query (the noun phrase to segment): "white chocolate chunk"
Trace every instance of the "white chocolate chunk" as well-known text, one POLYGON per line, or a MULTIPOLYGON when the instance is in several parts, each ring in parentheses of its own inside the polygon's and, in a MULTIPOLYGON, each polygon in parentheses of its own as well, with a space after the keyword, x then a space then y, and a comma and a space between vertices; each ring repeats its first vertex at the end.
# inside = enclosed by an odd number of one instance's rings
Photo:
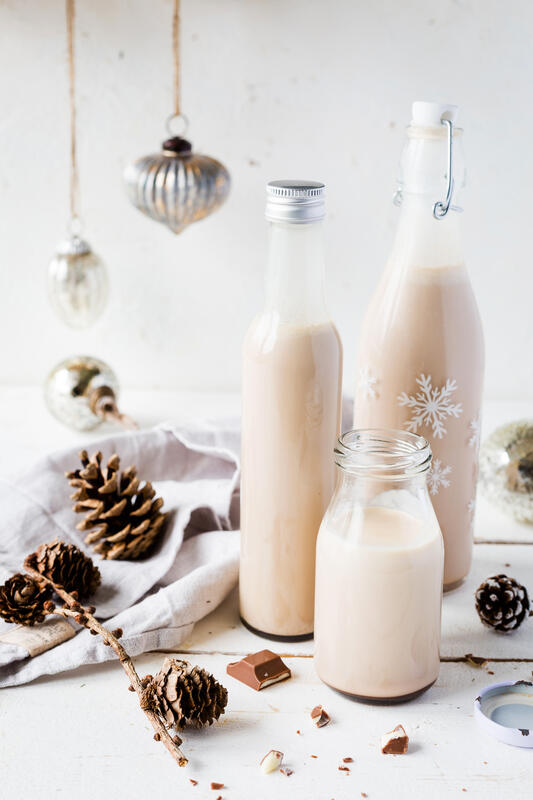
POLYGON ((275 750, 270 750, 263 758, 260 763, 261 769, 264 774, 267 774, 276 771, 281 765, 283 758, 283 753, 279 751, 275 750))

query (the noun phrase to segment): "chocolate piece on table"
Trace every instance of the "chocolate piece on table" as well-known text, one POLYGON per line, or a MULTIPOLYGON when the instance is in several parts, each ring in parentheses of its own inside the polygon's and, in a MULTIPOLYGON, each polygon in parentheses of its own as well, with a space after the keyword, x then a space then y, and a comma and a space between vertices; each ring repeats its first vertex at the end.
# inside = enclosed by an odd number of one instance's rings
POLYGON ((219 790, 225 787, 223 783, 215 782, 211 782, 210 786, 211 790, 219 790))
POLYGON ((280 771, 283 774, 288 777, 289 776, 293 774, 293 770, 289 768, 281 768, 280 771))
POLYGON ((291 677, 290 669, 286 666, 278 655, 268 650, 264 650, 247 656, 240 661, 231 663, 227 665, 227 674, 248 686, 258 691, 268 686, 291 677))
POLYGON ((324 727, 326 725, 330 722, 330 718, 328 714, 320 704, 312 709, 311 713, 311 717, 314 722, 318 728, 324 727))
POLYGON ((470 653, 465 655, 466 662, 475 667, 481 668, 487 664, 487 659, 483 657, 474 655, 470 653))
POLYGON ((384 754, 404 754, 407 752, 409 739, 402 725, 397 725, 393 730, 382 735, 381 742, 381 752, 384 754))

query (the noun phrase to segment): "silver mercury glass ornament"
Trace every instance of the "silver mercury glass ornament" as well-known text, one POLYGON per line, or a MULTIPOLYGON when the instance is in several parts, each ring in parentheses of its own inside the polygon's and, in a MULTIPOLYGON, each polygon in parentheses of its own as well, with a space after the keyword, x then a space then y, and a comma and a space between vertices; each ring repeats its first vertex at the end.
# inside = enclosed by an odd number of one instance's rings
POLYGON ((136 423, 120 411, 117 404, 119 389, 118 381, 113 371, 104 361, 88 356, 75 356, 60 362, 51 372, 46 380, 44 390, 46 404, 53 416, 67 426, 82 431, 91 430, 104 421, 113 421, 127 428, 137 428, 136 423))
POLYGON ((479 483, 482 494, 490 501, 520 521, 533 523, 533 420, 522 420, 509 423, 497 428, 483 444, 480 451, 480 465, 479 483))
POLYGON ((66 324, 74 328, 87 328, 102 314, 106 304, 108 293, 107 271, 103 262, 92 250, 89 244, 75 232, 59 244, 55 255, 50 262, 48 270, 48 287, 51 304, 58 315, 66 324))
POLYGON ((218 209, 225 201, 229 193, 231 181, 227 169, 216 159, 193 152, 191 143, 180 136, 173 136, 162 143, 162 152, 140 158, 128 166, 123 175, 129 199, 135 207, 151 218, 168 226, 177 235, 188 225, 204 218, 218 209))

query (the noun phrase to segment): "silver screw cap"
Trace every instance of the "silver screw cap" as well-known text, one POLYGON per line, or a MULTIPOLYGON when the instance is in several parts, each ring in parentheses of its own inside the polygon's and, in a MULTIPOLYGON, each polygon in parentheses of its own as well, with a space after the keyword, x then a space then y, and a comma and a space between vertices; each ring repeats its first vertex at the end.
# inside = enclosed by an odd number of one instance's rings
POLYGON ((322 182, 297 180, 275 180, 268 183, 266 188, 267 194, 266 212, 265 213, 267 220, 292 223, 309 223, 322 220, 325 216, 325 186, 322 182))

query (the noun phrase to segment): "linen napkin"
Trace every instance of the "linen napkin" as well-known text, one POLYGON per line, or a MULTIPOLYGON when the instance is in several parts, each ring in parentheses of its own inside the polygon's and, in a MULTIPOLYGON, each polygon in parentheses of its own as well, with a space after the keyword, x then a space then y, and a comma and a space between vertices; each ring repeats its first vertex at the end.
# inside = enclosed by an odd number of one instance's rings
MULTIPOLYGON (((89 444, 89 454, 101 449, 105 461, 115 452, 119 453, 122 469, 135 463, 140 480, 149 479, 164 502, 164 509, 169 515, 163 536, 154 554, 140 561, 107 561, 92 553, 75 527, 82 517, 72 510, 71 489, 63 473, 79 466, 78 448, 55 453, 43 459, 27 472, 12 480, 0 480, 0 504, 3 524, 0 534, 0 583, 22 568, 24 558, 41 544, 57 537, 82 548, 101 569, 102 583, 90 602, 97 607, 97 615, 111 629, 118 627, 124 630, 123 643, 132 657, 148 650, 174 649, 189 636, 195 623, 214 609, 235 586, 238 576, 239 443, 240 437, 238 421, 219 421, 215 424, 208 422, 177 428, 168 424, 151 430, 113 436, 89 444)), ((78 629, 73 638, 31 658, 24 647, 1 640, 14 626, 0 621, 0 686, 23 684, 45 674, 50 674, 116 658, 112 650, 84 629, 78 629)))

